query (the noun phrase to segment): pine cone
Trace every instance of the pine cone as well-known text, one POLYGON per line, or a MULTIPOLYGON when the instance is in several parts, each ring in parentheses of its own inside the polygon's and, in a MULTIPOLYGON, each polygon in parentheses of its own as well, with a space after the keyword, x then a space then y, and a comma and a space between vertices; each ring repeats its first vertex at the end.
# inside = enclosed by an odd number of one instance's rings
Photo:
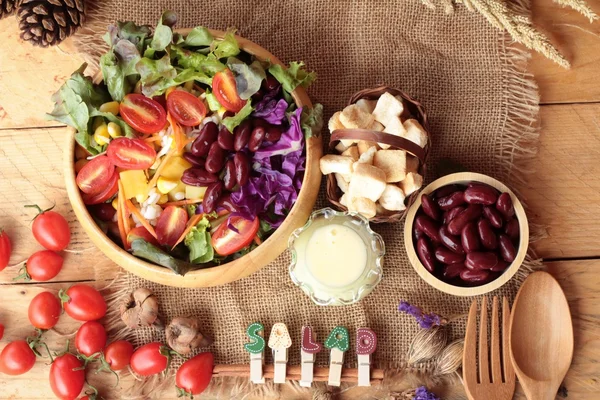
POLYGON ((19 0, 0 0, 0 19, 13 14, 16 10, 17 9, 19 0))
POLYGON ((19 24, 21 32, 21 38, 38 46, 45 47, 58 44, 77 30, 85 22, 85 5, 84 0, 21 0, 18 12, 19 24))

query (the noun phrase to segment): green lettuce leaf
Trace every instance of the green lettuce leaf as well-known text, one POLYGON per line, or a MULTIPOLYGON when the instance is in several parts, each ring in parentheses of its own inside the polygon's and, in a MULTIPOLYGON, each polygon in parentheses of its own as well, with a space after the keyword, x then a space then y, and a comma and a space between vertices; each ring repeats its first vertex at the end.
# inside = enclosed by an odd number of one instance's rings
POLYGON ((177 19, 177 15, 172 11, 167 10, 163 14, 160 19, 155 29, 154 34, 152 40, 149 47, 156 51, 164 51, 171 43, 173 39, 173 33, 171 27, 176 24, 177 19))
POLYGON ((208 219, 204 217, 186 236, 184 243, 190 250, 189 258, 191 263, 195 264, 206 263, 212 261, 214 257, 214 250, 211 244, 211 238, 210 233, 206 231, 210 226, 208 219))
POLYGON ((315 137, 319 137, 320 134, 323 127, 323 107, 321 103, 317 103, 311 108, 306 107, 302 110, 301 119, 301 127, 305 135, 305 138, 315 137))
POLYGON ((299 86, 306 88, 316 79, 316 72, 307 72, 304 68, 304 62, 291 62, 288 68, 283 67, 280 65, 271 65, 268 70, 282 85, 282 86, 286 92, 290 93, 299 86))
POLYGON ((243 108, 235 115, 231 117, 228 117, 222 120, 222 124, 230 131, 228 132, 233 132, 236 127, 253 112, 253 108, 250 101, 247 101, 243 108))
POLYGON ((208 90, 207 89, 205 93, 206 97, 205 98, 209 107, 210 110, 214 112, 218 111, 221 107, 221 105, 214 94, 208 90))
POLYGON ((203 46, 210 46, 214 38, 207 28, 200 26, 193 28, 185 39, 184 44, 188 46, 198 47, 203 46))
POLYGON ((135 45, 139 53, 142 53, 145 43, 145 39, 151 35, 151 31, 150 27, 146 25, 139 26, 129 20, 128 22, 119 22, 115 25, 110 25, 107 32, 103 37, 106 43, 112 48, 120 40, 127 40, 135 45))
POLYGON ((193 264, 177 259, 164 251, 142 239, 136 239, 131 244, 132 254, 135 256, 168 268, 179 275, 184 275, 191 270, 197 268, 193 264))
POLYGON ((208 56, 192 51, 184 49, 178 46, 172 45, 171 48, 171 55, 173 59, 177 61, 177 65, 185 69, 190 68, 204 73, 212 77, 216 73, 226 69, 227 66, 214 57, 208 56))
POLYGON ((212 53, 216 59, 237 56, 240 52, 239 44, 235 38, 234 31, 229 31, 225 34, 224 39, 213 42, 212 46, 214 46, 212 53))
POLYGON ((235 78, 237 91, 241 99, 246 100, 248 99, 260 89, 262 81, 266 78, 266 74, 261 64, 257 61, 255 61, 249 65, 234 57, 229 57, 227 61, 227 65, 232 72, 235 78))
POLYGON ((129 81, 125 79, 126 77, 124 71, 119 64, 118 60, 113 51, 110 51, 101 56, 100 61, 100 65, 104 81, 113 99, 118 101, 122 101, 125 95, 131 91, 131 85, 129 81))

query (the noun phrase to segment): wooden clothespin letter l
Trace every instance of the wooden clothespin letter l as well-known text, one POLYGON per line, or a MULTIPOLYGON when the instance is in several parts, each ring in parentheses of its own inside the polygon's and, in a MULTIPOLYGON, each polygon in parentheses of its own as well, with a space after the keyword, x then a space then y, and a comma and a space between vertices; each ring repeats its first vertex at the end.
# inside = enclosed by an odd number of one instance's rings
POLYGON ((244 345, 245 350, 250 353, 250 381, 256 384, 262 384, 266 382, 263 375, 264 355, 265 344, 264 333, 264 327, 260 322, 255 322, 248 326, 246 333, 251 342, 244 345))
POLYGON ((371 355, 375 352, 377 343, 377 337, 373 330, 366 328, 357 328, 356 344, 358 363, 358 386, 370 386, 370 375, 371 355))
POLYGON ((328 383, 331 386, 341 386, 341 376, 343 364, 344 352, 348 350, 349 346, 349 336, 348 331, 345 327, 337 326, 331 332, 325 342, 325 347, 331 349, 330 358, 330 365, 328 383))
POLYGON ((293 344, 286 325, 282 323, 276 323, 272 328, 269 339, 268 346, 273 350, 274 370, 274 383, 285 383, 287 370, 286 369, 288 357, 288 349, 293 344))
POLYGON ((310 326, 303 326, 302 329, 301 358, 301 379, 299 383, 301 387, 311 387, 314 375, 314 365, 317 353, 319 353, 322 349, 322 345, 316 342, 316 336, 310 326))

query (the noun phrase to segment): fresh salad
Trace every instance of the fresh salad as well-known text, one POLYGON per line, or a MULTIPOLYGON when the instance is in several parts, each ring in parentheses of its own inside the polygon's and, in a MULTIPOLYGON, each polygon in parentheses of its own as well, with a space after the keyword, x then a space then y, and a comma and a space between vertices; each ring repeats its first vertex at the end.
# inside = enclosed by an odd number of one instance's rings
POLYGON ((103 82, 96 84, 83 75, 85 64, 52 96, 56 106, 48 116, 76 128, 76 181, 84 202, 100 227, 135 256, 169 268, 182 275, 193 269, 213 266, 241 257, 259 245, 283 222, 296 200, 301 187, 306 159, 305 138, 319 134, 322 124, 322 107, 318 104, 311 109, 298 108, 290 95, 297 86, 308 87, 316 75, 305 71, 301 62, 293 62, 286 68, 252 56, 241 50, 232 30, 218 40, 204 27, 195 27, 186 37, 172 30, 177 18, 173 12, 165 12, 154 30, 128 21, 110 25, 104 38, 110 49, 100 59, 103 82))

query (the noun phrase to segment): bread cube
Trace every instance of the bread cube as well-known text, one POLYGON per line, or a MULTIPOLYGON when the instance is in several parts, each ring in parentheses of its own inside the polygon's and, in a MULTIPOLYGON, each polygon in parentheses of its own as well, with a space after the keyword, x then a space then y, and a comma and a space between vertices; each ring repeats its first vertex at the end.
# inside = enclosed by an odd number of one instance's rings
MULTIPOLYGON (((342 112, 336 112, 330 119, 328 125, 331 134, 336 130, 340 129, 344 129, 346 128, 340 119, 342 112)), ((349 139, 345 139, 340 141, 336 147, 336 148, 340 153, 342 152, 356 142, 356 140, 349 139)))
POLYGON ((424 129, 418 121, 414 119, 409 119, 403 122, 404 127, 406 130, 404 137, 409 140, 424 148, 428 142, 428 138, 426 133, 424 129))
MULTIPOLYGON (((387 124, 384 129, 383 132, 396 136, 402 137, 406 134, 406 130, 403 125, 400 119, 396 117, 392 117, 394 118, 389 119, 387 124)), ((382 149, 388 149, 391 145, 383 144, 379 144, 382 149)))
POLYGON ((387 183, 393 183, 402 181, 406 175, 406 152, 402 150, 382 150, 375 153, 373 165, 385 172, 385 178, 387 183))
POLYGON ((320 160, 320 166, 321 172, 325 175, 332 173, 339 173, 344 175, 348 175, 352 174, 353 170, 352 169, 353 159, 349 157, 338 155, 329 154, 324 156, 320 160))
POLYGON ((345 193, 348 191, 349 187, 349 182, 346 180, 344 175, 337 173, 335 173, 335 178, 338 186, 343 193, 345 193))
POLYGON ((375 108, 373 112, 374 119, 386 126, 387 126, 389 120, 395 118, 399 118, 402 113, 404 109, 403 102, 399 100, 389 93, 387 92, 382 94, 378 100, 375 108))
POLYGON ((368 151, 371 147, 375 147, 377 150, 377 143, 369 141, 360 140, 357 144, 358 150, 359 155, 361 155, 368 151))
POLYGON ((400 187, 404 192, 406 197, 408 196, 422 187, 423 181, 423 177, 417 173, 409 172, 406 176, 404 180, 400 183, 400 187))
POLYGON ((339 119, 343 126, 350 129, 368 129, 372 125, 375 120, 372 114, 366 112, 361 108, 354 104, 353 104, 346 107, 341 113, 339 119))
POLYGON ((419 163, 420 165, 419 159, 413 155, 407 154, 406 157, 406 167, 407 175, 409 172, 418 173, 419 163))
POLYGON ((352 198, 359 197, 364 197, 369 199, 374 202, 377 201, 385 189, 386 185, 385 178, 385 174, 382 170, 371 165, 358 163, 350 181, 349 189, 348 192, 352 198))
POLYGON ((377 101, 375 100, 359 99, 355 104, 360 108, 367 113, 372 114, 375 108, 377 101))
POLYGON ((372 166, 375 153, 377 152, 377 148, 373 146, 374 147, 371 147, 365 152, 361 154, 358 160, 359 163, 371 164, 372 166))
POLYGON ((361 197, 355 197, 350 199, 347 206, 349 211, 353 211, 359 213, 368 219, 375 217, 376 213, 376 206, 375 202, 367 198, 361 197))
POLYGON ((391 184, 387 184, 385 189, 380 197, 379 202, 383 208, 392 211, 396 211, 405 210, 406 208, 404 203, 405 199, 405 195, 401 188, 395 185, 391 184))
POLYGON ((360 155, 359 152, 358 147, 353 145, 345 150, 341 155, 351 157, 354 161, 358 161, 360 155))
POLYGON ((346 207, 348 207, 348 195, 349 194, 345 193, 340 197, 339 202, 340 204, 346 207))

